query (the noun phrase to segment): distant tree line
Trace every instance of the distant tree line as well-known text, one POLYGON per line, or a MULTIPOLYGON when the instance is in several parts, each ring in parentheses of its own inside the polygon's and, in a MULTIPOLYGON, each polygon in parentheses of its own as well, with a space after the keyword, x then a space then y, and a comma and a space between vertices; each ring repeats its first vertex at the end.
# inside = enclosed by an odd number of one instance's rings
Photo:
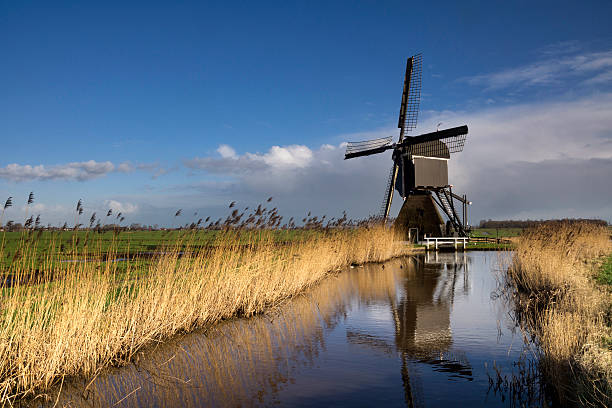
POLYGON ((140 225, 139 223, 137 227, 133 225, 129 226, 122 226, 118 224, 111 224, 99 225, 88 227, 78 223, 76 226, 69 226, 67 222, 62 226, 54 226, 50 225, 44 226, 39 226, 35 225, 31 226, 10 220, 4 225, 0 225, 0 231, 15 232, 27 230, 34 231, 58 231, 81 230, 87 230, 99 232, 135 230, 144 231, 159 230, 158 226, 152 227, 154 226, 140 225))
POLYGON ((582 222, 591 223, 597 225, 607 226, 608 225, 607 221, 599 219, 591 219, 576 218, 572 219, 566 219, 544 220, 481 220, 479 224, 479 228, 527 228, 536 226, 543 223, 556 222, 571 222, 569 223, 582 222))

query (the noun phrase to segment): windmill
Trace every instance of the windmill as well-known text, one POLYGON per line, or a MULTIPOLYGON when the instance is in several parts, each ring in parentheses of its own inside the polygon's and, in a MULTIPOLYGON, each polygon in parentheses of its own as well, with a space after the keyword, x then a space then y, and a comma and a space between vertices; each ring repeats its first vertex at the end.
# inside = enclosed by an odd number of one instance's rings
POLYGON ((466 125, 413 136, 406 134, 416 128, 420 102, 422 70, 422 55, 418 54, 408 58, 407 63, 398 123, 400 131, 397 143, 392 143, 393 136, 361 142, 348 142, 345 154, 345 159, 367 156, 393 150, 392 158, 393 162, 387 183, 386 190, 380 213, 381 218, 387 222, 395 188, 405 201, 396 220, 396 226, 408 230, 416 228, 419 236, 425 234, 440 236, 443 232, 444 222, 435 205, 447 216, 446 231, 447 236, 452 229, 460 236, 466 236, 468 231, 467 220, 467 205, 471 204, 466 197, 455 194, 448 182, 448 163, 451 153, 462 152, 468 131, 466 125), (463 216, 461 220, 455 206, 455 200, 462 204, 463 216))

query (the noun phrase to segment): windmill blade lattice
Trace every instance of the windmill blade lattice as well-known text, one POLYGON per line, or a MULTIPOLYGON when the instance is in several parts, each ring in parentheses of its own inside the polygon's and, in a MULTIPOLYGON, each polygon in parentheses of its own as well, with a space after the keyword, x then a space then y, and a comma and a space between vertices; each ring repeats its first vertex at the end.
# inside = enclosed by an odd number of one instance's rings
POLYGON ((386 220, 388 216, 388 210, 389 210, 388 206, 389 196, 393 194, 394 187, 393 182, 397 165, 394 163, 390 170, 390 173, 387 180, 387 186, 386 184, 385 194, 382 201, 379 214, 380 217, 386 220))
POLYGON ((365 141, 353 142, 348 142, 346 148, 345 155, 349 156, 371 150, 374 150, 391 145, 392 140, 392 136, 387 137, 365 141))
POLYGON ((422 53, 409 58, 407 65, 403 91, 402 96, 402 100, 398 124, 398 128, 408 131, 415 129, 417 124, 421 93, 422 77, 422 53))
POLYGON ((433 157, 449 159, 451 153, 457 153, 462 151, 466 140, 467 134, 461 134, 463 135, 451 136, 436 140, 419 143, 409 146, 409 150, 412 155, 416 156, 433 157))

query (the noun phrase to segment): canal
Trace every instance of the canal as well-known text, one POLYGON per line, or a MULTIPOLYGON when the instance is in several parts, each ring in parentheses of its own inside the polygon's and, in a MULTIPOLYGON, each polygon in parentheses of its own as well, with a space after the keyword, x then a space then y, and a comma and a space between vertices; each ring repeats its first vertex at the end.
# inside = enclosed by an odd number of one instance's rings
POLYGON ((305 407, 328 406, 415 406, 419 407, 494 406, 540 406, 540 399, 533 346, 526 346, 521 331, 517 329, 507 302, 498 295, 498 274, 508 252, 439 253, 392 260, 384 264, 354 267, 331 277, 299 296, 262 315, 253 318, 229 320, 210 328, 181 336, 142 351, 132 365, 103 371, 92 381, 66 381, 59 397, 53 395, 51 403, 74 406, 172 407, 177 406, 292 406, 305 407))

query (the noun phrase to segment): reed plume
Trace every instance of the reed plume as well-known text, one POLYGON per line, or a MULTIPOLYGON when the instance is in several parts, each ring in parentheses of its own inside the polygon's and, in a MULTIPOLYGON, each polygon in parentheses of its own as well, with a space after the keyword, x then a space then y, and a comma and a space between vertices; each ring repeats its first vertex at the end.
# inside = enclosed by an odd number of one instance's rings
POLYGON ((0 227, 2 227, 2 225, 4 214, 6 210, 7 209, 12 206, 12 198, 10 195, 5 202, 4 206, 3 207, 2 212, 0 216, 0 227))
MULTIPOLYGON (((28 199, 26 205, 25 212, 25 216, 26 222, 28 219, 28 213, 30 205, 34 202, 34 193, 32 192, 30 192, 28 196, 28 199)), ((24 223, 25 225, 25 222, 24 223)))

